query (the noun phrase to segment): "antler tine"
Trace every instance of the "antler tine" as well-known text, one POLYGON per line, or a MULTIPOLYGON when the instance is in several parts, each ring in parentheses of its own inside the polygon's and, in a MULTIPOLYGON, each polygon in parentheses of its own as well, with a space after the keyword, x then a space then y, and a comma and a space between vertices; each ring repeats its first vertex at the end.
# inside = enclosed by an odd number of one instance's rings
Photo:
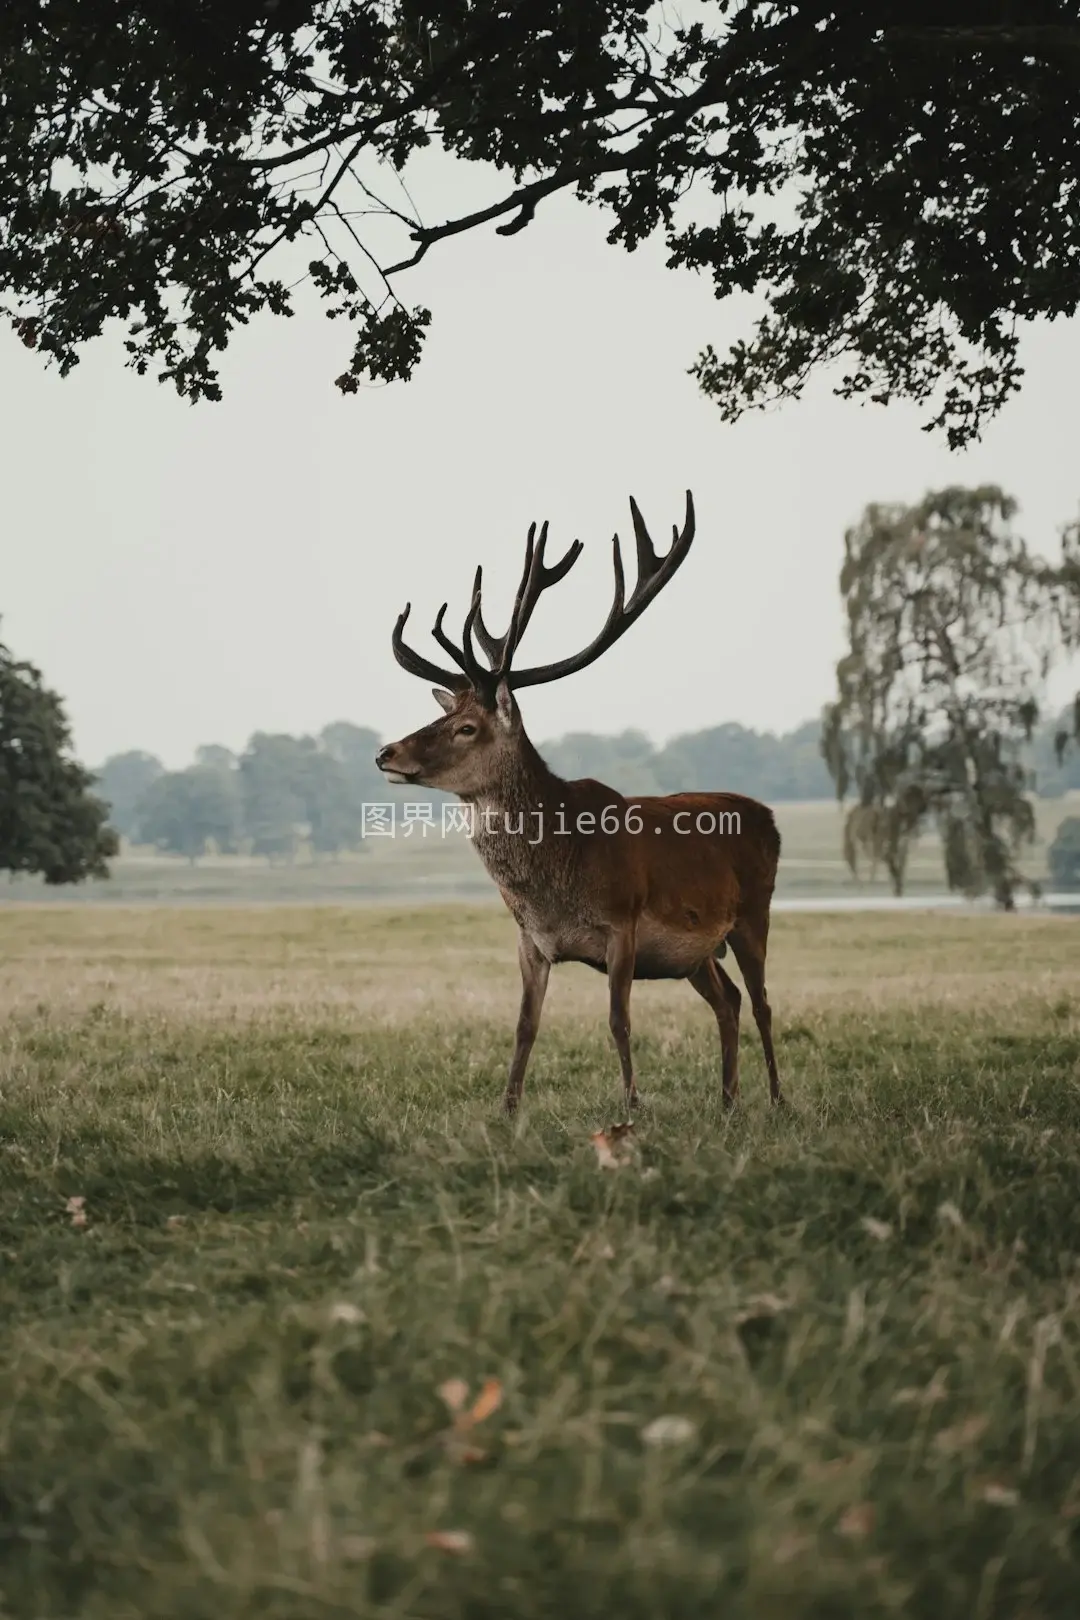
POLYGON ((638 576, 629 601, 624 601, 625 583, 619 538, 615 536, 613 544, 616 587, 614 600, 604 625, 597 637, 581 653, 551 664, 514 672, 510 683, 515 689, 529 685, 545 683, 587 667, 620 638, 670 579, 684 560, 694 537, 696 525, 691 491, 686 492, 686 516, 682 532, 675 530, 671 548, 663 558, 657 556, 641 514, 632 496, 630 500, 637 552, 638 576))
POLYGON ((464 623, 462 648, 457 647, 443 629, 443 621, 447 608, 446 602, 440 607, 431 634, 450 655, 464 673, 471 685, 476 686, 484 679, 486 673, 477 659, 471 638, 472 627, 479 612, 482 570, 478 567, 474 581, 473 593, 469 612, 464 623))
POLYGON ((481 601, 481 568, 478 566, 475 578, 473 598, 463 626, 463 647, 467 666, 473 686, 479 689, 490 676, 490 672, 484 670, 476 656, 472 638, 473 628, 480 615, 481 601))
POLYGON ((510 627, 503 637, 495 637, 487 630, 482 618, 482 612, 478 610, 474 626, 479 640, 489 660, 493 672, 501 669, 507 648, 511 641, 516 614, 532 568, 536 527, 534 522, 528 532, 524 565, 511 616, 510 627))
POLYGON ((534 550, 531 544, 536 525, 530 527, 526 566, 514 604, 510 626, 502 644, 498 668, 499 679, 510 677, 513 659, 542 593, 565 577, 583 550, 582 542, 576 539, 557 563, 547 567, 544 561, 549 525, 545 520, 534 550))
POLYGON ((644 520, 633 495, 629 500, 634 531, 637 557, 637 578, 631 601, 639 595, 645 585, 653 578, 662 565, 653 545, 644 520))
POLYGON ((434 682, 453 691, 463 690, 469 683, 466 676, 443 669, 421 655, 403 641, 403 631, 411 610, 411 603, 408 603, 398 619, 392 637, 392 648, 396 661, 409 673, 434 682))
POLYGON ((465 664, 464 652, 453 643, 443 629, 443 620, 449 604, 443 603, 438 612, 431 633, 433 637, 450 655, 464 672, 465 664))
POLYGON ((502 643, 498 668, 501 677, 505 677, 511 664, 514 652, 535 605, 535 600, 540 588, 536 582, 543 571, 543 557, 548 535, 548 523, 545 519, 534 545, 536 525, 531 523, 527 539, 526 558, 521 580, 514 600, 509 627, 502 643))
POLYGON ((693 538, 695 524, 691 493, 687 490, 687 513, 682 536, 677 525, 673 525, 672 547, 662 559, 658 556, 653 546, 645 522, 634 498, 629 497, 637 551, 638 576, 627 610, 643 607, 659 590, 679 565, 693 538))
POLYGON ((487 630, 482 618, 482 611, 478 610, 473 628, 491 668, 495 668, 501 655, 501 640, 492 636, 487 630))
POLYGON ((514 655, 542 592, 564 578, 584 548, 577 539, 557 563, 549 567, 544 562, 549 525, 545 520, 537 538, 536 523, 531 524, 527 536, 524 565, 507 632, 501 637, 494 636, 485 627, 479 607, 473 627, 491 665, 491 672, 497 681, 509 674, 514 655))
POLYGON ((513 648, 517 646, 521 639, 543 591, 558 583, 564 578, 583 550, 582 542, 578 539, 573 542, 559 562, 549 567, 544 564, 544 554, 548 533, 548 525, 546 521, 543 526, 525 589, 520 613, 517 619, 513 648))

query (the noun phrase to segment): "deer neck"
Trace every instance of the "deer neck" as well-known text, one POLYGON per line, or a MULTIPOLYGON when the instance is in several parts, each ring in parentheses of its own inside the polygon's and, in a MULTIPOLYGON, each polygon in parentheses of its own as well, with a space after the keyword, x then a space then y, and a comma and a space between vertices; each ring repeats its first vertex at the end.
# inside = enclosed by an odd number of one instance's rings
POLYGON ((549 803, 563 785, 548 767, 523 730, 518 747, 501 761, 499 769, 476 795, 467 801, 478 811, 515 815, 540 810, 549 803))
POLYGON ((569 787, 549 769, 523 732, 520 747, 507 759, 499 773, 471 800, 472 816, 471 842, 513 910, 517 901, 549 893, 560 886, 566 866, 573 863, 572 839, 552 836, 553 819, 569 787))

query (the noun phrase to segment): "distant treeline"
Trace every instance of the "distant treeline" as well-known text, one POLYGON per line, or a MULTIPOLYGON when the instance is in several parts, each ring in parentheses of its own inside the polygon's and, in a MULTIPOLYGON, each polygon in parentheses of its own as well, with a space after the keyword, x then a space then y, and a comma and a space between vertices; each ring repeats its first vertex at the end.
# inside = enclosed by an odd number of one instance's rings
MULTIPOLYGON (((328 725, 316 737, 256 732, 240 755, 218 745, 203 746, 187 769, 169 773, 155 756, 138 750, 110 757, 97 773, 97 793, 110 804, 112 825, 130 842, 195 859, 209 849, 291 860, 303 849, 326 857, 363 847, 363 805, 409 802, 439 804, 444 795, 390 788, 373 763, 381 739, 374 730, 343 721, 328 725)), ((833 787, 820 752, 821 723, 810 721, 785 734, 760 733, 733 722, 682 736, 656 749, 645 735, 633 729, 611 737, 581 731, 543 745, 541 751, 552 769, 564 777, 593 776, 628 794, 666 793, 695 788, 735 790, 772 803, 833 798, 833 787)), ((1072 748, 1059 765, 1053 741, 1061 721, 1048 721, 1034 737, 1028 762, 1037 792, 1049 798, 1080 787, 1080 751, 1072 748)))

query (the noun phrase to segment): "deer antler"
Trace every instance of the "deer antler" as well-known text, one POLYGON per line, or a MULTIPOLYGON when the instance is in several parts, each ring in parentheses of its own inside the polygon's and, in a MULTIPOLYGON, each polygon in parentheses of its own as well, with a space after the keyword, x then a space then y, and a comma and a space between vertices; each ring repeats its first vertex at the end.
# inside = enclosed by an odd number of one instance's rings
POLYGON ((637 504, 630 498, 636 545, 638 578, 628 603, 625 599, 625 577, 618 534, 613 538, 615 585, 614 601, 601 632, 581 653, 551 664, 514 672, 512 661, 542 593, 565 578, 584 548, 576 539, 559 561, 549 567, 543 562, 549 527, 545 521, 537 538, 535 522, 528 531, 524 566, 507 631, 502 637, 493 636, 484 625, 481 608, 482 568, 476 570, 470 608, 464 623, 461 647, 454 644, 442 627, 448 604, 441 606, 431 633, 462 673, 442 669, 407 646, 401 636, 411 608, 408 603, 398 621, 391 641, 396 660, 407 671, 460 692, 471 687, 490 705, 499 682, 506 679, 513 689, 555 680, 590 665, 628 629, 681 565, 695 535, 695 519, 692 494, 686 491, 686 516, 682 532, 673 526, 673 544, 663 559, 657 556, 637 504), (478 660, 472 638, 474 632, 491 666, 485 669, 478 660))
MULTIPOLYGON (((549 567, 543 562, 548 533, 548 524, 545 520, 537 541, 535 523, 531 525, 528 533, 524 568, 514 603, 509 628, 503 637, 497 639, 487 631, 478 612, 475 624, 477 636, 490 662, 492 674, 497 682, 509 674, 512 659, 542 592, 565 577, 583 550, 582 542, 576 539, 559 562, 549 567)), ((480 573, 478 569, 476 590, 480 585, 480 573)))
POLYGON ((509 684, 515 689, 548 682, 581 670, 596 660, 622 636, 671 578, 685 558, 694 537, 696 525, 692 495, 686 491, 686 514, 682 531, 673 525, 673 541, 668 553, 662 558, 657 555, 637 504, 631 496, 630 503, 636 543, 638 577, 629 601, 625 601, 625 577, 618 534, 613 537, 615 589, 612 605, 604 625, 597 637, 581 652, 556 662, 508 673, 509 684))
MULTIPOLYGON (((411 603, 407 603, 396 624, 392 637, 392 650, 397 661, 407 672, 437 683, 455 692, 463 692, 475 684, 467 667, 464 652, 455 648, 441 630, 441 622, 446 610, 446 604, 441 608, 432 633, 451 654, 461 669, 459 673, 442 668, 415 651, 404 642, 403 631, 411 610, 411 603)), ((479 609, 476 597, 470 612, 475 616, 479 609)), ((477 663, 478 672, 482 675, 483 671, 477 663)))

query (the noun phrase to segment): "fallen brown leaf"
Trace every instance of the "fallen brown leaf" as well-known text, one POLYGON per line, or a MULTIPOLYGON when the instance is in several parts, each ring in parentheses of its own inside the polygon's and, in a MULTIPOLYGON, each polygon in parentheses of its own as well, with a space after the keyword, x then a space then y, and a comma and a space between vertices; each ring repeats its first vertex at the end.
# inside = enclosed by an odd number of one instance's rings
POLYGON ((619 1169, 631 1160, 634 1145, 632 1135, 634 1127, 633 1121, 610 1126, 605 1130, 592 1133, 591 1140, 596 1152, 599 1167, 609 1169, 619 1169))
POLYGON ((468 1386, 463 1379, 450 1379, 439 1387, 438 1393, 453 1417, 453 1427, 438 1437, 452 1462, 468 1465, 481 1463, 487 1459, 488 1452, 467 1440, 475 1426, 483 1422, 497 1411, 503 1400, 503 1387, 499 1379, 490 1376, 484 1383, 471 1408, 465 1410, 465 1403, 468 1397, 468 1386))
POLYGON ((862 1502, 850 1506, 841 1517, 837 1526, 838 1533, 850 1539, 860 1539, 869 1535, 874 1527, 876 1516, 875 1509, 872 1503, 862 1502))
POLYGON ((484 1383, 474 1403, 468 1411, 464 1410, 468 1394, 468 1386, 463 1379, 450 1379, 438 1388, 438 1394, 455 1419, 455 1430, 459 1433, 466 1432, 492 1415, 501 1406, 503 1398, 503 1387, 499 1379, 490 1376, 484 1383))
POLYGON ((463 1531, 433 1531, 425 1534, 425 1543, 430 1547, 455 1555, 464 1555, 473 1549, 474 1541, 470 1533, 463 1531))
POLYGON ((466 1444, 456 1448, 451 1452, 456 1461, 464 1465, 477 1465, 487 1460, 488 1454, 483 1448, 466 1444))
POLYGON ((468 1416, 471 1425, 480 1423, 493 1414, 501 1406, 503 1398, 503 1388, 499 1379, 491 1377, 486 1380, 468 1416))

